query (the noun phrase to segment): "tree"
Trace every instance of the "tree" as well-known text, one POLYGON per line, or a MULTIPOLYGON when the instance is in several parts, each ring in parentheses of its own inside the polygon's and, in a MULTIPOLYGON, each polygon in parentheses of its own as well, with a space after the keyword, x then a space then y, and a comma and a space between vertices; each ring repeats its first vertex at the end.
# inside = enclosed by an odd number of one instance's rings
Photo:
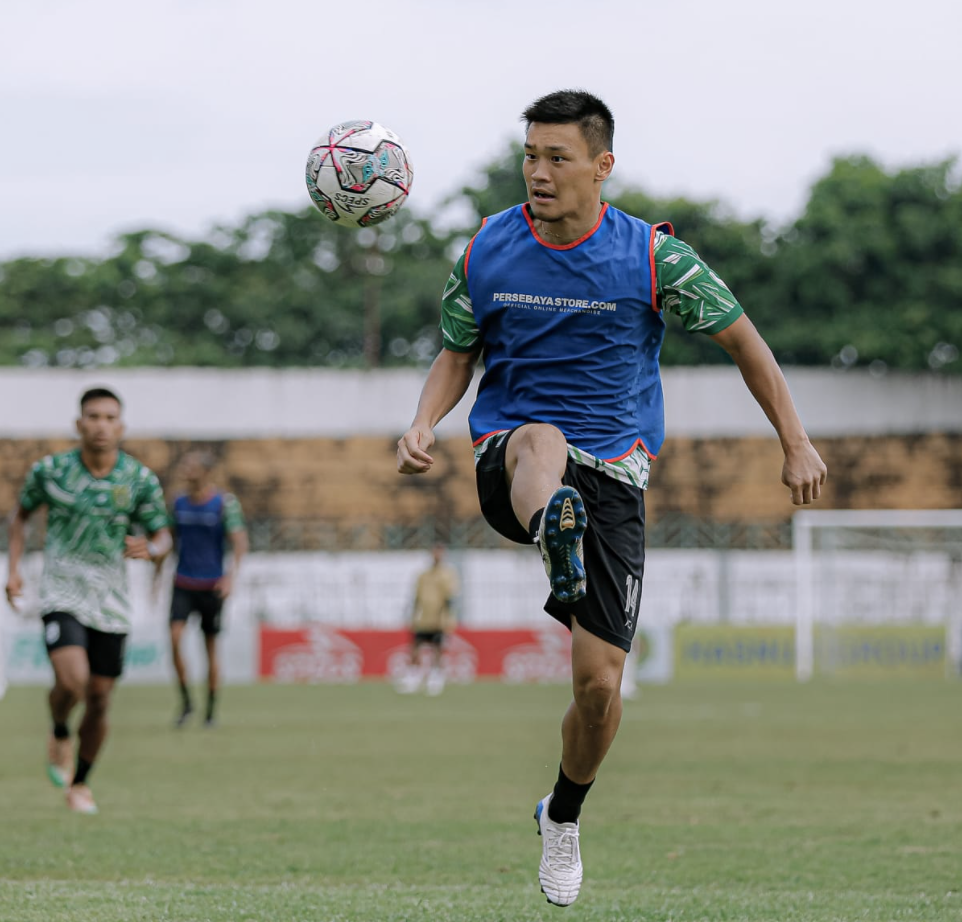
POLYGON ((770 339, 774 349, 803 364, 868 365, 880 371, 888 367, 906 369, 940 369, 962 371, 958 358, 962 340, 962 315, 957 308, 962 296, 962 194, 954 174, 954 159, 888 173, 866 156, 835 159, 828 174, 814 185, 804 214, 777 239, 773 296, 782 313, 770 339))

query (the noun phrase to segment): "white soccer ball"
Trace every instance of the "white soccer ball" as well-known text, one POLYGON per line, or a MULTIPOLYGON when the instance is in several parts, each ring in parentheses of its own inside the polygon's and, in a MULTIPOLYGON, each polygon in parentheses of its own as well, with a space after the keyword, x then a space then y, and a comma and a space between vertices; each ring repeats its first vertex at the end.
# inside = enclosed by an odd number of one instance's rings
POLYGON ((306 182, 311 199, 317 209, 335 223, 352 227, 365 227, 380 223, 396 213, 407 199, 413 180, 413 171, 407 150, 400 138, 392 131, 372 121, 355 120, 337 124, 319 138, 310 151, 306 167, 306 182))

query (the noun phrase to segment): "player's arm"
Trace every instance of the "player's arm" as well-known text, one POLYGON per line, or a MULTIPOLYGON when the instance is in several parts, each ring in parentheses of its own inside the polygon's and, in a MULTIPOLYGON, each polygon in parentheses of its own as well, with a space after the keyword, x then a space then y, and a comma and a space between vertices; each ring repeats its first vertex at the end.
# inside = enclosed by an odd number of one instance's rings
POLYGON ((12 609, 19 612, 17 601, 22 595, 23 583, 20 567, 25 546, 26 524, 31 512, 19 504, 10 518, 8 529, 8 577, 6 585, 6 597, 12 609))
POLYGON ((236 498, 233 494, 225 494, 224 501, 224 526, 231 549, 231 562, 230 567, 214 588, 221 598, 225 599, 231 594, 242 560, 249 550, 249 540, 240 505, 236 498))
POLYGON ((818 499, 827 475, 827 468, 810 441, 796 410, 783 374, 770 349, 747 316, 742 315, 727 328, 711 337, 729 353, 739 370, 748 388, 772 424, 779 438, 784 456, 781 481, 791 490, 792 502, 796 505, 808 504, 818 499))
POLYGON ((144 468, 138 486, 138 502, 130 520, 143 526, 147 535, 127 535, 124 557, 130 559, 141 559, 155 562, 163 560, 173 547, 173 541, 169 526, 169 519, 162 489, 156 474, 144 468))
POLYGON ((46 483, 53 461, 51 457, 47 456, 34 464, 28 473, 20 493, 18 504, 9 521, 8 540, 8 578, 6 586, 6 596, 9 603, 15 611, 19 610, 16 601, 22 594, 23 582, 20 568, 25 546, 27 520, 38 507, 47 503, 46 483))
POLYGON ((770 350, 722 279, 708 267, 688 245, 669 235, 658 233, 653 241, 659 301, 663 309, 679 314, 688 332, 704 332, 729 353, 754 397, 772 424, 779 438, 785 458, 782 471, 782 482, 791 489, 792 502, 798 505, 810 503, 819 496, 827 474, 826 467, 810 442, 796 411, 783 375, 770 350))
POLYGON ((481 349, 479 330, 475 324, 462 255, 451 274, 442 298, 441 325, 443 347, 432 365, 422 391, 415 417, 409 429, 398 442, 397 469, 402 474, 418 474, 427 472, 434 463, 429 451, 435 441, 434 428, 459 402, 469 387, 481 349))
POLYGON ((124 557, 130 559, 141 559, 151 561, 157 564, 161 563, 173 547, 173 540, 169 528, 164 526, 146 535, 128 535, 125 540, 126 544, 124 557))

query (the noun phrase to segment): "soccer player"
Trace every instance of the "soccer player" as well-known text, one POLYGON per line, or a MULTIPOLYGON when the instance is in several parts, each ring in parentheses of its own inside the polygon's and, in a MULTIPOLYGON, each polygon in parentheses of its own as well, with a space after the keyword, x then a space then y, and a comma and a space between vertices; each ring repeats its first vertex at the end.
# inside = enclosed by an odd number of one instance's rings
POLYGON ((126 637, 131 625, 126 559, 157 560, 169 551, 171 540, 162 490, 155 473, 118 448, 124 431, 120 398, 107 388, 93 388, 82 394, 77 425, 80 448, 45 457, 33 465, 26 479, 9 529, 9 572, 5 595, 15 610, 24 586, 20 570, 27 519, 43 504, 48 510, 43 572, 40 589, 40 611, 45 627, 45 642, 54 675, 54 685, 49 695, 52 729, 48 744, 48 776, 54 784, 65 789, 69 809, 91 815, 98 809, 86 780, 108 733, 107 715, 114 686, 122 672, 126 637), (81 699, 86 704, 78 732, 79 745, 75 765, 68 718, 81 699), (147 536, 130 534, 134 528, 144 528, 147 536))
POLYGON ((573 701, 563 718, 561 763, 553 791, 541 800, 534 814, 543 840, 539 879, 549 902, 569 906, 578 896, 582 879, 578 821, 582 805, 618 729, 623 707, 618 689, 637 623, 644 563, 644 488, 665 433, 659 358, 667 313, 677 314, 688 331, 709 334, 732 358, 778 435, 784 454, 782 478, 795 504, 809 504, 819 496, 827 469, 807 437, 773 354, 722 280, 666 225, 651 225, 603 203, 600 190, 614 167, 612 114, 602 101, 586 92, 564 90, 539 98, 522 113, 526 128, 523 169, 528 201, 485 220, 454 268, 441 301, 443 348, 430 369, 412 425, 397 444, 398 471, 419 475, 431 470, 435 425, 457 404, 470 384, 477 359, 483 355, 484 372, 470 416, 480 504, 487 521, 507 539, 539 545, 551 586, 545 610, 572 630, 573 701))
POLYGON ((221 618, 224 602, 231 594, 241 561, 248 549, 248 538, 240 504, 234 495, 220 491, 210 482, 214 459, 209 452, 195 451, 185 455, 181 462, 180 471, 188 490, 174 500, 171 519, 178 555, 170 612, 170 635, 173 661, 181 695, 181 706, 175 725, 182 727, 193 712, 185 665, 180 648, 181 639, 190 614, 198 614, 204 637, 208 667, 208 688, 205 719, 206 727, 215 726, 215 708, 219 682, 217 638, 221 630, 221 618), (225 571, 224 558, 229 544, 231 555, 230 568, 225 571))
POLYGON ((441 666, 444 640, 454 626, 453 602, 459 591, 459 581, 456 571, 445 562, 445 548, 437 543, 432 550, 432 565, 419 575, 416 585, 411 621, 412 647, 409 673, 402 678, 397 689, 404 693, 414 692, 424 683, 427 694, 434 696, 442 693, 445 682, 441 666), (430 658, 427 664, 422 662, 425 652, 430 658))

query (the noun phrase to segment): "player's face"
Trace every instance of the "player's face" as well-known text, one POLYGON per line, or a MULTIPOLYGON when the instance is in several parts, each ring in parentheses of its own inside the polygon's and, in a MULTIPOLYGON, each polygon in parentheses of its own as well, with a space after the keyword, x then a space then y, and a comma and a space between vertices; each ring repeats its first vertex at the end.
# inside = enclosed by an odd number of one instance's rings
POLYGON ((118 449, 124 429, 121 417, 121 409, 119 403, 113 398, 101 397, 87 401, 82 408, 81 415, 77 422, 77 427, 83 450, 96 453, 108 453, 118 449))
POLYGON ((614 162, 613 154, 606 151, 593 156, 579 126, 575 124, 556 124, 532 123, 527 132, 523 173, 527 188, 530 207, 535 218, 547 222, 556 222, 568 219, 574 222, 590 220, 595 216, 600 198, 601 183, 610 175, 614 162))
POLYGON ((188 486, 188 487, 193 488, 203 485, 206 479, 207 472, 202 462, 196 455, 188 454, 182 460, 180 466, 180 474, 188 486))

